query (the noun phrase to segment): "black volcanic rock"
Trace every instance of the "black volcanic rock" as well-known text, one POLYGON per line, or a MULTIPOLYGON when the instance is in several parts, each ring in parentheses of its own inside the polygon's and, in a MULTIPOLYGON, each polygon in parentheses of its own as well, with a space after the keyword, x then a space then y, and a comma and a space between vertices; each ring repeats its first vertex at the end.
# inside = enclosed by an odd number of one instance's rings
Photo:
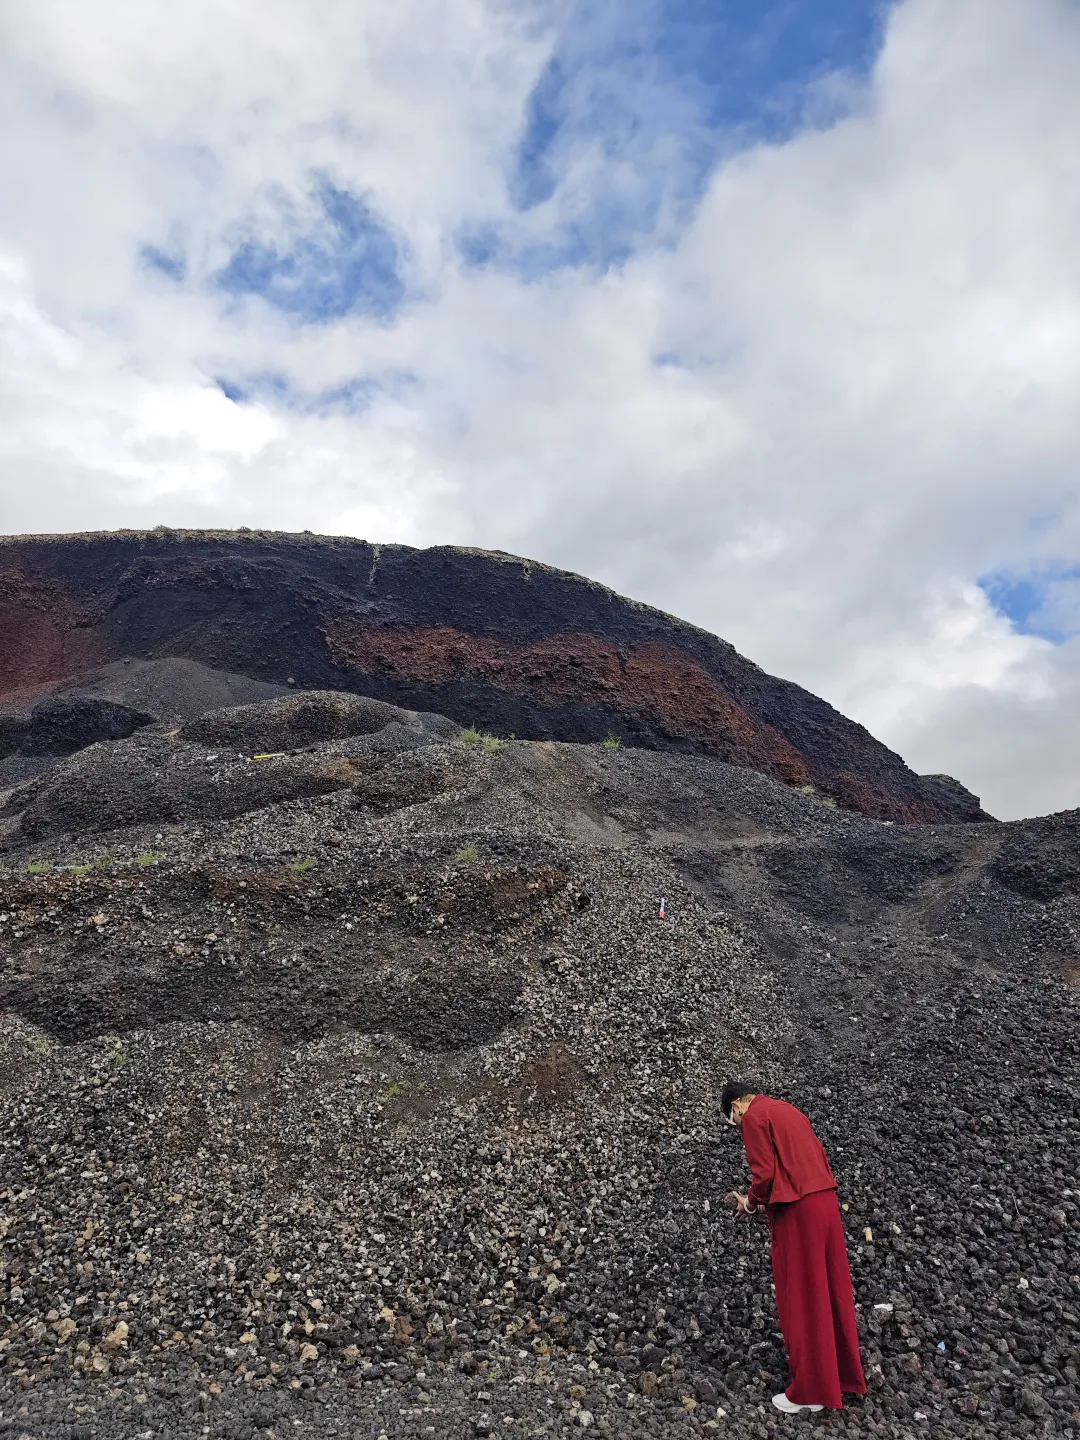
POLYGON ((44 699, 34 706, 19 748, 25 756, 66 756, 100 741, 123 739, 153 722, 155 717, 127 706, 93 696, 77 695, 54 695, 44 699))
POLYGON ((0 759, 4 759, 18 751, 29 729, 29 716, 22 714, 2 714, 0 718, 0 759))
MULTIPOLYGON (((1070 1433, 1080 1406, 1080 899, 1077 813, 1003 825, 885 825, 712 757, 484 738, 409 712, 374 731, 309 742, 266 762, 216 741, 221 732, 249 747, 265 723, 245 707, 216 716, 201 740, 159 726, 78 752, 6 798, 0 867, 0 1434, 52 1436, 84 1423, 95 1436, 281 1433, 302 1418, 324 1435, 613 1434, 635 1439, 721 1433, 768 1440, 769 1396, 785 1382, 763 1225, 734 1225, 721 1197, 746 1175, 742 1146, 717 1112, 723 1080, 735 1072, 808 1110, 839 1179, 870 1394, 815 1428, 894 1440, 929 1433, 983 1440, 1070 1433)), ((318 715, 337 712, 337 699, 311 696, 318 715)))
POLYGON ((34 706, 29 714, 12 713, 0 715, 0 759, 16 753, 35 757, 68 755, 98 741, 124 738, 143 726, 153 723, 154 717, 127 706, 83 695, 49 696, 34 706))
POLYGON ((893 821, 988 820, 974 796, 948 777, 918 777, 892 752, 823 701, 790 682, 771 677, 712 635, 577 576, 504 554, 445 547, 423 550, 311 535, 163 531, 9 539, 0 544, 0 693, 37 688, 129 656, 141 661, 179 657, 274 684, 359 693, 415 711, 434 712, 505 735, 593 742, 612 734, 631 746, 711 755, 827 796, 845 808, 893 821))
POLYGON ((226 745, 251 751, 269 751, 374 733, 392 722, 408 722, 409 714, 397 707, 364 697, 338 692, 310 691, 276 700, 212 711, 186 723, 180 731, 181 738, 208 745, 226 745))
POLYGON ((214 670, 182 656, 144 661, 128 657, 81 673, 72 680, 61 682, 53 693, 93 695, 149 713, 159 720, 184 721, 193 719, 207 711, 263 701, 289 693, 289 687, 256 680, 244 675, 214 670))
POLYGON ((455 734, 458 728, 443 717, 421 716, 351 694, 308 693, 209 713, 173 732, 157 726, 116 745, 94 745, 16 790, 8 800, 6 811, 20 815, 20 835, 32 841, 112 830, 141 823, 223 819, 292 800, 354 788, 363 801, 385 811, 421 798, 411 790, 400 798, 376 775, 385 755, 422 747, 455 734), (273 746, 291 747, 265 754, 273 746), (344 741, 320 746, 314 741, 344 741))

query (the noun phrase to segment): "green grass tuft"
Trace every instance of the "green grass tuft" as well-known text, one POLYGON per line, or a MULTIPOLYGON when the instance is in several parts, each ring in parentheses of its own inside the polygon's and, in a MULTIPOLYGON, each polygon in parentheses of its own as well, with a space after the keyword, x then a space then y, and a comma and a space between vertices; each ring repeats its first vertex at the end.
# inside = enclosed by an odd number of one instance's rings
POLYGON ((27 872, 31 874, 40 874, 51 873, 55 867, 51 862, 33 860, 29 862, 26 867, 27 872))
POLYGON ((315 866, 316 862, 315 858, 311 856, 307 856, 293 862, 290 867, 293 873, 300 874, 307 872, 315 866))
POLYGON ((806 784, 794 787, 798 793, 814 798, 829 807, 834 809, 838 808, 838 803, 835 798, 818 791, 814 785, 810 784, 806 784))
POLYGON ((140 854, 136 857, 137 863, 141 866, 151 866, 156 865, 167 857, 162 852, 148 851, 140 854))
POLYGON ((498 737, 477 730, 473 725, 462 730, 458 737, 459 742, 465 744, 479 744, 487 754, 496 754, 505 747, 505 741, 498 737))
POLYGON ((609 733, 602 743, 603 748, 613 751, 621 748, 622 744, 621 738, 613 733, 609 733))
POLYGON ((468 863, 475 863, 479 858, 479 851, 477 846, 473 841, 458 849, 455 853, 453 858, 455 863, 463 864, 468 863))

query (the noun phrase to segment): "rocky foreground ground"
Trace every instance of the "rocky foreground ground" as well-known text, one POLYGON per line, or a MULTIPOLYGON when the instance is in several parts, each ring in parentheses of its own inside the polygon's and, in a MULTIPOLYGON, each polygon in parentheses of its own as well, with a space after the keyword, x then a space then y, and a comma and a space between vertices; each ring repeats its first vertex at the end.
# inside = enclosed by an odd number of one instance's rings
POLYGON ((159 726, 81 751, 7 793, 0 821, 0 1435, 41 1437, 564 1436, 591 1430, 623 1437, 720 1435, 1080 1436, 1080 956, 1080 815, 1010 825, 888 826, 717 760, 605 747, 487 740, 439 719, 349 697, 303 695, 159 726), (786 1376, 771 1300, 765 1227, 733 1225, 721 1198, 745 1173, 739 1137, 720 1122, 718 1090, 736 1072, 804 1107, 824 1138, 840 1178, 870 1393, 841 1413, 787 1421, 767 1403, 786 1376))

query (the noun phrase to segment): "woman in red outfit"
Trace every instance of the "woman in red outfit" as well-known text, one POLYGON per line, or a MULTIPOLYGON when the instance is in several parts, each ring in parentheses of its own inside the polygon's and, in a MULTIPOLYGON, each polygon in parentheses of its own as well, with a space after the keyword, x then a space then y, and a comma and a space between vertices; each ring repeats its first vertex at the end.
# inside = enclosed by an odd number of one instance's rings
POLYGON ((825 1150, 805 1115, 789 1103, 760 1094, 738 1082, 728 1083, 720 1101, 726 1118, 740 1129, 753 1180, 748 1193, 729 1192, 739 1219, 763 1209, 770 1225, 773 1270, 778 1314, 787 1350, 791 1377, 786 1391, 773 1397, 773 1405, 786 1413, 842 1408, 842 1393, 865 1394, 866 1388, 860 1357, 854 1304, 845 1237, 836 1193, 837 1187, 825 1150))

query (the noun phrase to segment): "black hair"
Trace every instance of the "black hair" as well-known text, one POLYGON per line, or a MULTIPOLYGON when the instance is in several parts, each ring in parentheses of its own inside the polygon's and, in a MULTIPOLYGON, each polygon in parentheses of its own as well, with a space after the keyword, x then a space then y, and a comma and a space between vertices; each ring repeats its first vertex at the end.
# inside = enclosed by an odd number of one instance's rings
POLYGON ((733 1105, 737 1100, 759 1093, 753 1086, 745 1082, 737 1080, 729 1080, 725 1085, 722 1092, 720 1101, 722 1110, 725 1117, 730 1118, 733 1105))

